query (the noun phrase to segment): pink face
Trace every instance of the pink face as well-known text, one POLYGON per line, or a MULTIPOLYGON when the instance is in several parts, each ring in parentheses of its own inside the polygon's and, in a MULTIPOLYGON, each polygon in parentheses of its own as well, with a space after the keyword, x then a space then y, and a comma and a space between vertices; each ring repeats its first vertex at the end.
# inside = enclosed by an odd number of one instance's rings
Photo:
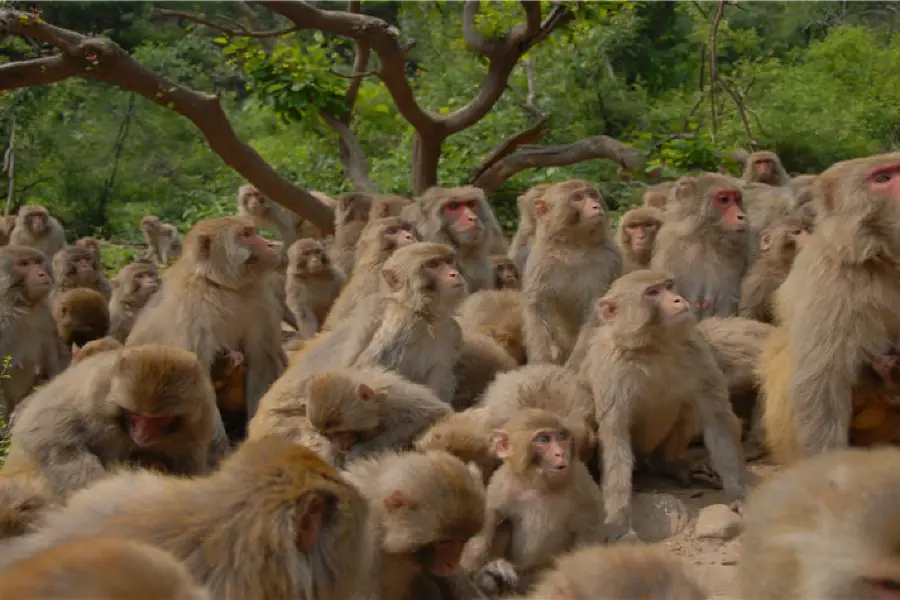
POLYGON ((570 433, 565 429, 548 429, 537 431, 534 435, 532 441, 533 452, 540 457, 544 470, 551 472, 562 472, 567 470, 571 461, 573 442, 570 433))
POLYGON ((755 169, 757 174, 762 175, 767 175, 773 173, 774 169, 774 161, 771 159, 767 159, 758 159, 754 161, 755 169))
POLYGON ((655 233, 659 225, 655 222, 649 221, 647 222, 637 222, 626 225, 626 229, 633 249, 636 253, 645 250, 649 241, 655 233))
POLYGON ((433 573, 440 576, 450 576, 457 570, 462 554, 465 543, 453 540, 434 542, 430 546, 433 552, 429 567, 429 570, 433 573))
POLYGON ((476 228, 478 224, 477 205, 477 200, 467 200, 463 201, 451 201, 443 205, 442 212, 445 222, 449 223, 457 232, 468 232, 476 228))
POLYGON ((264 260, 264 262, 276 265, 280 262, 280 256, 270 245, 267 240, 258 235, 254 226, 249 225, 238 228, 235 238, 238 245, 251 251, 251 257, 259 258, 264 260))
POLYGON ((723 223, 727 226, 734 232, 744 232, 748 227, 746 216, 743 210, 743 204, 741 191, 737 189, 719 189, 712 192, 712 200, 713 206, 719 215, 723 223))
POLYGON ((136 413, 128 411, 128 416, 130 428, 130 432, 132 439, 137 446, 142 447, 150 446, 158 442, 163 436, 167 427, 172 424, 175 418, 170 416, 159 416, 136 413))
POLYGON ((887 196, 893 200, 900 201, 900 165, 889 165, 872 169, 869 173, 866 180, 866 185, 870 193, 887 196))

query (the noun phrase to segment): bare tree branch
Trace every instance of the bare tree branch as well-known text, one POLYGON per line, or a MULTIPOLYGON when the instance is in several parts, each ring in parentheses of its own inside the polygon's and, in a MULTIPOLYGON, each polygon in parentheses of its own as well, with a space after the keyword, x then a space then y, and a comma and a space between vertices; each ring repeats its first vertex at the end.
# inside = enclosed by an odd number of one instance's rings
POLYGON ((719 0, 717 6, 711 29, 709 44, 710 66, 710 89, 711 113, 713 124, 713 135, 715 136, 717 125, 715 99, 715 90, 717 86, 727 93, 736 105, 751 149, 755 149, 758 145, 752 134, 742 99, 720 75, 717 68, 716 56, 717 52, 717 32, 728 0, 719 0))
POLYGON ((267 32, 251 31, 242 28, 238 29, 233 29, 191 13, 154 7, 153 12, 161 17, 172 18, 178 18, 186 20, 218 30, 232 37, 274 38, 298 31, 296 26, 279 30, 267 32))
POLYGON ((354 184, 358 191, 370 193, 376 193, 377 189, 370 177, 367 161, 367 157, 360 143, 348 124, 323 110, 321 114, 326 123, 339 135, 339 147, 342 165, 346 175, 354 184))
MULTIPOLYGON (((352 71, 355 74, 361 74, 365 72, 369 62, 370 47, 369 44, 361 40, 355 40, 356 49, 352 71)), ((345 124, 349 124, 352 116, 352 111, 355 105, 362 82, 362 75, 354 79, 350 84, 345 94, 345 100, 349 110, 342 116, 342 120, 345 124)), ((348 12, 352 14, 357 14, 361 12, 361 0, 350 0, 348 3, 348 12)), ((369 71, 372 74, 378 74, 378 69, 369 71)))
POLYGON ((476 18, 480 9, 480 0, 466 0, 463 5, 462 22, 462 29, 463 39, 468 49, 474 52, 490 57, 494 55, 499 46, 499 40, 485 38, 477 29, 476 18))
POLYGON ((520 147, 527 144, 535 144, 548 135, 547 117, 533 107, 526 105, 521 107, 525 111, 531 113, 536 120, 535 124, 525 130, 507 138, 474 170, 469 179, 470 183, 477 181, 492 165, 513 153, 520 147))
POLYGON ((11 34, 26 35, 55 46, 61 50, 61 54, 53 57, 54 78, 47 76, 45 59, 0 65, 0 89, 6 90, 58 81, 74 75, 112 84, 145 97, 154 103, 188 118, 203 134, 210 147, 227 164, 275 201, 311 221, 323 232, 333 232, 333 211, 303 188, 297 187, 283 178, 263 160, 255 150, 237 136, 222 108, 218 97, 193 90, 171 81, 144 67, 119 46, 110 40, 90 37, 51 25, 29 14, 12 10, 0 10, 0 37, 11 34))
POLYGON ((525 72, 527 85, 526 106, 533 107, 534 105, 535 89, 535 73, 533 63, 530 59, 524 59, 522 62, 525 72))

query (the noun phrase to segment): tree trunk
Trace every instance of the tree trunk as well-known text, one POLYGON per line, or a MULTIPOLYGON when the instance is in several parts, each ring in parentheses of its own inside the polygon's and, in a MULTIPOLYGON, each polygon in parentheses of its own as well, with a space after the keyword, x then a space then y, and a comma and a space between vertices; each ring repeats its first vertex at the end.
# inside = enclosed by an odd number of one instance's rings
POLYGON ((414 136, 413 144, 412 177, 412 195, 420 195, 428 188, 438 184, 438 169, 442 148, 443 138, 435 136, 430 136, 426 138, 417 132, 414 136))

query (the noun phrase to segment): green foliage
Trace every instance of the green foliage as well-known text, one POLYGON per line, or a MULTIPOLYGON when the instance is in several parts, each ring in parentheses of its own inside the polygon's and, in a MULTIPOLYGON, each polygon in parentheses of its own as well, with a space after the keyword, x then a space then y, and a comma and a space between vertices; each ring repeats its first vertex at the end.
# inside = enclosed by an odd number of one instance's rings
POLYGON ((105 244, 101 244, 100 248, 101 262, 102 267, 107 277, 112 277, 116 274, 126 265, 137 260, 138 254, 134 250, 119 245, 105 244))

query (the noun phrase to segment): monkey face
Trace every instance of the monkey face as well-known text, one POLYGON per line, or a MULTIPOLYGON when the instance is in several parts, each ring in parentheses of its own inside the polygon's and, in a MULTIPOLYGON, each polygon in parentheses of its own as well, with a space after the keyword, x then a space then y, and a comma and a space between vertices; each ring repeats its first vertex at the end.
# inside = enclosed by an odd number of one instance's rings
POLYGON ((740 189, 716 189, 711 194, 712 207, 728 231, 737 234, 741 234, 749 229, 749 224, 743 209, 743 198, 740 189))
POLYGON ((551 477, 561 475, 568 470, 571 462, 573 446, 573 441, 570 432, 564 428, 558 429, 545 429, 536 431, 532 436, 531 445, 531 451, 533 458, 547 475, 551 477))
POLYGON ((463 200, 449 200, 441 204, 440 213, 443 223, 457 243, 464 245, 475 244, 480 241, 486 228, 479 216, 479 201, 475 199, 465 199, 463 200))
POLYGON ((35 235, 43 234, 48 229, 49 223, 49 216, 46 212, 36 211, 28 214, 26 218, 26 224, 29 230, 35 235))
POLYGON ((760 178, 761 181, 763 177, 767 179, 774 173, 774 161, 766 158, 767 159, 757 159, 754 163, 754 168, 756 173, 760 178))
POLYGON ((21 282, 24 297, 32 302, 36 302, 46 297, 52 288, 53 280, 47 267, 46 260, 40 252, 36 251, 22 251, 13 261, 13 281, 21 282))
POLYGON ((135 282, 137 286, 136 291, 139 295, 148 297, 157 291, 159 287, 159 281, 157 275, 151 272, 142 272, 135 277, 135 282))
POLYGON ((519 273, 517 268, 513 262, 507 259, 495 259, 495 284, 498 289, 520 289, 520 284, 519 273))
POLYGON ((258 235, 255 227, 250 223, 232 226, 230 239, 226 238, 226 253, 230 255, 230 264, 235 265, 242 265, 246 267, 254 267, 258 266, 265 269, 273 269, 281 263, 281 256, 269 244, 265 239, 258 235))
POLYGON ((588 187, 574 190, 568 195, 568 203, 577 211, 579 225, 583 228, 591 228, 595 226, 605 218, 606 212, 601 204, 599 192, 594 188, 588 187))
POLYGON ((467 292, 466 282, 457 268, 455 258, 447 258, 445 259, 433 259, 423 264, 422 271, 426 280, 432 282, 437 291, 440 298, 452 302, 460 302, 467 292))
POLYGON ((403 225, 393 225, 386 227, 383 233, 384 247, 394 249, 408 245, 417 241, 417 237, 414 233, 411 225, 407 223, 403 225))

